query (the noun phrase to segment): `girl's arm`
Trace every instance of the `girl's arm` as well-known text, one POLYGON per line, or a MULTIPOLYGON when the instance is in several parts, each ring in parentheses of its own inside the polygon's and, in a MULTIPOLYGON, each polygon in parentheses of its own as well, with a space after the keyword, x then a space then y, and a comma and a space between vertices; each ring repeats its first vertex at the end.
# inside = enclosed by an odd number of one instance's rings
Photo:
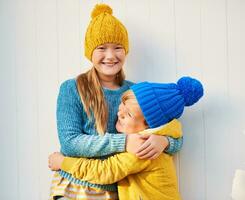
POLYGON ((143 138, 146 140, 136 151, 132 151, 141 159, 154 159, 158 157, 163 151, 166 153, 171 155, 177 152, 181 149, 183 142, 183 137, 177 138, 178 139, 169 136, 165 136, 153 135, 149 136, 145 135, 147 136, 142 136, 142 140, 143 138))
POLYGON ((61 151, 64 155, 68 156, 77 157, 97 157, 111 154, 117 152, 123 152, 125 149, 125 144, 126 134, 108 134, 108 133, 103 136, 95 135, 88 135, 83 132, 83 128, 85 112, 84 112, 78 92, 76 87, 76 83, 75 78, 64 82, 61 86, 60 89, 57 102, 57 113, 56 111, 57 119, 57 124, 58 134, 61 146, 61 151))
MULTIPOLYGON (((177 120, 175 119, 170 122, 164 126, 165 127, 156 133, 151 135, 144 135, 141 137, 146 139, 145 143, 140 147, 136 153, 137 156, 141 159, 154 159, 158 157, 163 151, 169 154, 173 154, 180 150, 182 146, 183 142, 182 131, 181 123, 177 120)), ((149 129, 149 131, 156 130, 154 129, 149 129)))

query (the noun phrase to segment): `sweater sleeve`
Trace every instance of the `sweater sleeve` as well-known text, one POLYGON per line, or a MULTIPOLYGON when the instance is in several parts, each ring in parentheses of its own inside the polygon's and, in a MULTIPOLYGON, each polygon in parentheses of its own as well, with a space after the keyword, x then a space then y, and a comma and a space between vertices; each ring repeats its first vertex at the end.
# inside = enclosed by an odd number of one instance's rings
POLYGON ((178 120, 175 119, 173 120, 167 124, 167 127, 166 127, 169 134, 167 136, 168 142, 169 140, 169 145, 167 149, 165 149, 165 152, 171 155, 178 152, 181 148, 183 143, 182 129, 181 124, 178 120))
POLYGON ((131 174, 137 173, 144 170, 146 167, 150 165, 151 161, 149 160, 138 159, 135 155, 128 153, 119 153, 104 160, 94 159, 79 158, 75 158, 65 157, 62 165, 61 169, 71 174, 75 178, 80 179, 96 184, 111 184, 119 181, 127 176, 131 174))
POLYGON ((167 135, 168 142, 169 140, 169 145, 167 149, 165 149, 165 152, 171 155, 175 153, 176 153, 181 150, 183 143, 183 136, 179 138, 176 138, 178 139, 168 136, 167 135))
POLYGON ((89 135, 84 133, 83 130, 84 118, 83 120, 84 112, 83 107, 76 87, 76 83, 75 79, 65 81, 65 82, 61 85, 57 101, 57 109, 56 113, 58 134, 61 147, 61 151, 64 155, 68 156, 77 157, 98 157, 113 154, 111 153, 122 152, 125 150, 125 146, 126 134, 111 134, 107 133, 103 136, 97 135, 89 135))

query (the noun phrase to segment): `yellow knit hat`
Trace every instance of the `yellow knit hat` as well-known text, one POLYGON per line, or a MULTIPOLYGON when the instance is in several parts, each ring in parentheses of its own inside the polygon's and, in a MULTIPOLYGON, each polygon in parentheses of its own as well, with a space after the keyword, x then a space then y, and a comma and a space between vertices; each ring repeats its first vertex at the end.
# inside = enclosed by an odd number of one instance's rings
POLYGON ((92 60, 92 53, 93 51, 96 47, 105 43, 114 43, 122 45, 124 48, 127 55, 129 47, 128 40, 128 36, 127 31, 123 24, 116 18, 112 15, 112 10, 108 5, 104 4, 97 4, 94 8, 91 14, 91 18, 92 18, 88 27, 87 30, 85 37, 85 56, 90 60, 92 60))

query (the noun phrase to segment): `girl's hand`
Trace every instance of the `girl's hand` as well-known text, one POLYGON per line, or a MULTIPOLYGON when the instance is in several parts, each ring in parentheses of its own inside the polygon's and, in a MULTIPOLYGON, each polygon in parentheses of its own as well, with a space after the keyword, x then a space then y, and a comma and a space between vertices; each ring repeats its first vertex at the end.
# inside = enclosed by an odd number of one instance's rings
POLYGON ((49 157, 49 162, 48 160, 49 165, 48 166, 51 170, 56 171, 61 169, 61 166, 64 159, 64 157, 61 153, 57 152, 52 153, 49 157))
POLYGON ((145 140, 147 140, 141 146, 136 153, 136 157, 137 156, 141 159, 156 159, 165 149, 169 144, 167 137, 158 135, 151 134, 153 135, 141 135, 141 138, 145 140))
POLYGON ((146 140, 147 139, 142 138, 140 134, 127 134, 126 141, 126 151, 133 154, 136 154, 141 146, 143 145, 146 140))

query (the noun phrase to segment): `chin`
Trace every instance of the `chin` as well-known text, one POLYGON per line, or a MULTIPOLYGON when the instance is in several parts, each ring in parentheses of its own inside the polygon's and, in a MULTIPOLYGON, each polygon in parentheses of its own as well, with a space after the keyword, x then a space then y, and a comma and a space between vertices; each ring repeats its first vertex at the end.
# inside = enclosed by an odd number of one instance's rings
POLYGON ((106 74, 108 76, 114 76, 118 74, 120 70, 112 70, 108 71, 105 71, 104 74, 106 74))

